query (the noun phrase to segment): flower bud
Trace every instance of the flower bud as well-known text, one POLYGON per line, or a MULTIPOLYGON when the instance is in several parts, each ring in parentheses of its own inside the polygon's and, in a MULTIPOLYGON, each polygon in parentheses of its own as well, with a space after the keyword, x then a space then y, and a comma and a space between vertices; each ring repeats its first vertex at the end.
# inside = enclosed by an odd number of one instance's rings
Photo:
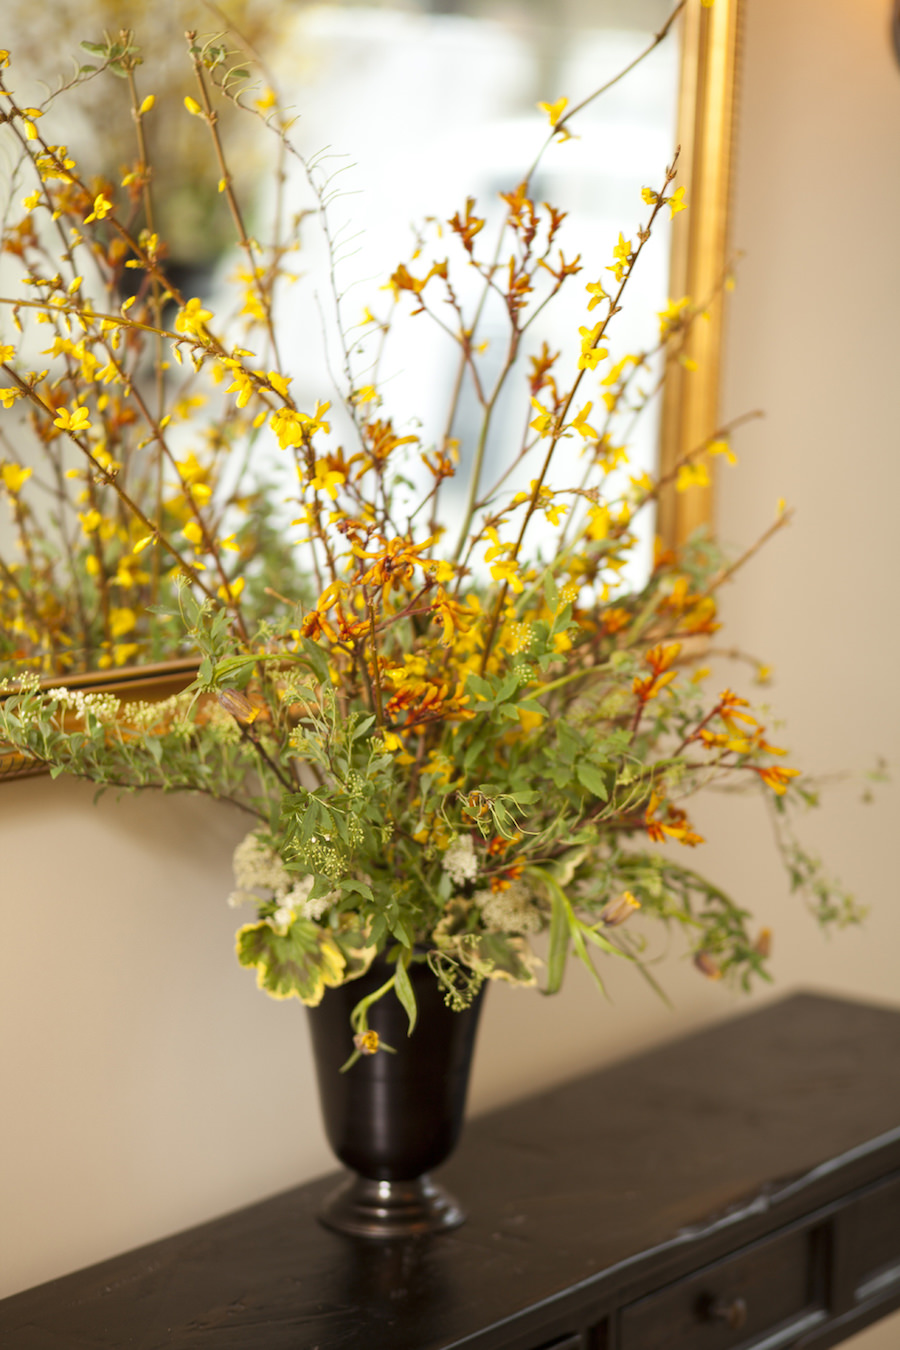
POLYGON ((219 703, 237 722, 250 725, 258 715, 258 710, 244 694, 236 690, 227 689, 218 691, 216 696, 219 703))
POLYGON ((374 1055, 379 1050, 379 1037, 377 1031, 371 1030, 354 1035, 353 1040, 354 1045, 357 1051, 364 1055, 374 1055))
POLYGON ((698 970, 708 978, 713 980, 717 980, 721 978, 722 974, 721 970, 710 954, 704 951, 699 951, 694 956, 694 964, 698 970))
POLYGON ((600 917, 600 922, 609 927, 614 927, 623 923, 632 915, 634 911, 640 908, 640 903, 627 889, 617 898, 609 902, 602 911, 600 917))

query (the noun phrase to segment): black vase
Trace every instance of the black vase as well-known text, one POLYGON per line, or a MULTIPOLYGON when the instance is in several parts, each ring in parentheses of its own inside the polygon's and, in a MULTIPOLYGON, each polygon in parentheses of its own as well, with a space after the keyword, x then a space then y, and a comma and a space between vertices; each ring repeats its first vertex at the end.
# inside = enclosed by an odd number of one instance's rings
POLYGON ((424 961, 413 963, 408 970, 419 1008, 415 1029, 409 1036, 407 1015, 392 990, 369 1008, 368 1025, 394 1051, 361 1056, 344 1074, 339 1071, 354 1049, 349 1016, 358 1001, 384 984, 394 968, 379 958, 364 976, 338 988, 327 990, 320 1005, 308 1009, 326 1137, 338 1158, 355 1174, 327 1199, 318 1218, 329 1228, 359 1236, 387 1238, 413 1236, 459 1226, 466 1216, 458 1203, 427 1175, 452 1153, 461 1131, 473 1051, 484 986, 470 1007, 458 1013, 447 1006, 435 976, 424 961))

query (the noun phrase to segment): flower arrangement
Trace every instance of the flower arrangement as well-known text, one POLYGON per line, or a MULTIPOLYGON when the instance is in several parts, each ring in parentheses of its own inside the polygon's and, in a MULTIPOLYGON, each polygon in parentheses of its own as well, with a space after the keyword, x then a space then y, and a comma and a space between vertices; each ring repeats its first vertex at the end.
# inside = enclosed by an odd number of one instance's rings
MULTIPOLYGON (((616 351, 616 318, 658 221, 687 207, 674 162, 647 188, 601 273, 586 275, 566 238, 564 211, 531 198, 535 168, 503 194, 503 222, 494 240, 471 198, 391 274, 383 307, 349 331, 338 298, 339 398, 296 401, 279 331, 280 296, 301 231, 279 205, 268 245, 248 232, 217 123, 221 100, 257 119, 281 158, 303 167, 328 241, 332 184, 321 162, 302 158, 271 90, 256 98, 225 42, 187 37, 195 84, 184 114, 204 124, 241 253, 236 316, 180 291, 167 271, 143 129, 154 110, 131 33, 104 40, 73 84, 113 73, 129 98, 136 156, 118 181, 92 179, 50 132, 57 94, 37 107, 20 105, 0 52, 0 108, 24 189, 7 210, 1 243, 22 284, 4 303, 1 482, 20 549, 14 561, 0 559, 0 656, 6 668, 0 737, 33 763, 108 787, 202 792, 244 811, 253 827, 235 854, 235 903, 255 910, 237 934, 237 956, 269 994, 313 1004, 385 955, 392 973, 376 996, 393 991, 415 1023, 409 964, 426 960, 453 1007, 465 1007, 488 978, 559 990, 570 954, 595 973, 602 958, 626 959, 653 982, 642 954, 654 923, 680 929, 698 970, 711 979, 766 977, 769 934, 751 932, 751 916, 683 860, 703 843, 684 806, 692 794, 726 785, 767 793, 793 888, 805 888, 822 924, 855 921, 853 900, 829 884, 789 831, 789 804, 813 799, 746 699, 728 688, 710 693, 707 660, 719 589, 737 570, 703 537, 676 551, 658 545, 648 574, 634 582, 629 560, 661 494, 708 481, 711 459, 733 460, 732 423, 685 453, 670 473, 654 477, 629 466, 628 429, 657 395, 711 297, 671 301, 652 350, 616 351), (392 414, 380 362, 398 324, 432 322, 444 330, 454 386, 444 432, 429 442, 392 414), (135 704, 66 687, 66 674, 189 651, 198 654, 192 685, 162 702, 135 704), (536 317, 564 290, 582 287, 584 316, 571 354, 534 341, 536 317), (510 386, 522 397, 521 438, 510 464, 491 463, 499 397, 510 386), (499 366, 485 367, 479 325, 487 299, 503 310, 507 341, 499 366), (453 427, 463 390, 479 409, 474 444, 460 445, 453 427), (450 492, 461 463, 468 467, 464 506, 450 492), (531 484, 517 490, 510 475, 524 465, 531 484), (543 933, 545 972, 531 943, 543 933)), ((568 137, 580 108, 562 99, 542 106, 550 123, 545 148, 568 137)), ((363 1000, 353 1016, 358 1052, 378 1049, 363 1000)))

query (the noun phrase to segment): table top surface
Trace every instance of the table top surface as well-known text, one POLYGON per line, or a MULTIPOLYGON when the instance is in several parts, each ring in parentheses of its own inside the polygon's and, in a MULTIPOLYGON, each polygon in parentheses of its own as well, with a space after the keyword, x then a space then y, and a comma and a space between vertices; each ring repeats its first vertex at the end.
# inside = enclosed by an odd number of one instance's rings
POLYGON ((665 1279, 689 1269, 698 1243, 713 1255, 811 1211, 900 1164, 900 1011, 800 993, 472 1121, 454 1158, 438 1174, 469 1212, 463 1228, 437 1237, 379 1244, 332 1234, 315 1223, 314 1212, 335 1181, 334 1175, 0 1302, 0 1343, 8 1350, 95 1350, 141 1348, 256 1350, 264 1327, 266 1350, 443 1350, 482 1343, 484 1330, 582 1288, 587 1299, 644 1292, 648 1269, 665 1279))

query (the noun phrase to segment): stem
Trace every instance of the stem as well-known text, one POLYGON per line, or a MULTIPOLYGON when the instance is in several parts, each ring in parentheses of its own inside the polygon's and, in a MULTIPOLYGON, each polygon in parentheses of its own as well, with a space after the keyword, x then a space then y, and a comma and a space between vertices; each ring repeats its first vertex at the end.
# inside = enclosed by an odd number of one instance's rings
POLYGON ((188 31, 185 35, 188 43, 205 119, 210 131, 224 192, 235 227, 239 243, 246 257, 252 282, 265 316, 265 324, 275 363, 280 371, 281 363, 271 310, 271 298, 259 277, 254 247, 246 232, 238 202, 233 189, 232 182, 218 130, 218 115, 212 106, 203 72, 201 57, 195 46, 196 31, 188 31))
MULTIPOLYGON (((565 421, 582 380, 587 372, 585 367, 580 370, 556 418, 556 423, 539 477, 535 480, 523 522, 511 556, 513 562, 517 559, 529 523, 537 507, 542 487, 557 445, 563 434, 565 421)), ((665 189, 675 176, 678 152, 666 172, 666 179, 662 190, 657 194, 647 226, 638 231, 638 247, 631 255, 615 296, 608 300, 608 311, 592 344, 594 350, 603 340, 612 317, 619 311, 621 298, 651 232, 653 224, 664 203, 665 189)), ((497 598, 482 656, 480 670, 484 675, 509 587, 508 581, 503 581, 497 598)))
MULTIPOLYGON (((384 717, 383 700, 379 668, 375 618, 374 606, 369 596, 367 588, 363 586, 363 594, 367 609, 369 619, 372 654, 373 676, 375 700, 375 710, 377 723, 380 727, 384 727, 384 717)), ((365 656, 364 651, 361 658, 365 663, 365 656)))

